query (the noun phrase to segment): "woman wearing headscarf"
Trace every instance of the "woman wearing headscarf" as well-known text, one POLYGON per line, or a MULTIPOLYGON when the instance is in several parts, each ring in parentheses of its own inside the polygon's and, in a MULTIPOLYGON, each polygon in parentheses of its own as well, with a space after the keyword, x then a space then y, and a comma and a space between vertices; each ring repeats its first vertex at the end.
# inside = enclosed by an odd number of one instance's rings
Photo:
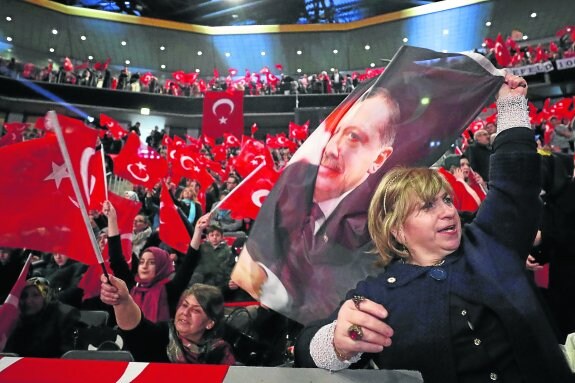
POLYGON ((106 201, 103 207, 103 212, 108 218, 108 242, 111 268, 115 276, 125 281, 130 291, 132 298, 141 309, 148 320, 155 322, 168 320, 174 313, 180 296, 187 286, 191 276, 199 260, 199 249, 202 231, 209 221, 209 216, 200 218, 196 224, 193 237, 188 252, 176 273, 173 260, 165 250, 157 247, 149 247, 143 250, 140 257, 136 275, 133 275, 123 255, 117 220, 116 210, 110 202, 106 201))
POLYGON ((34 277, 28 279, 19 299, 20 319, 17 326, 8 340, 4 351, 16 353, 20 356, 33 357, 58 358, 64 353, 74 348, 75 329, 79 327, 80 312, 73 307, 62 303, 53 298, 53 292, 47 279, 40 277, 34 277))
POLYGON ((218 335, 218 325, 222 322, 224 311, 224 302, 222 294, 217 287, 201 284, 195 284, 189 289, 185 290, 180 299, 174 320, 155 323, 150 322, 128 292, 126 284, 120 279, 110 276, 110 284, 103 275, 101 281, 101 298, 103 302, 113 306, 118 325, 126 349, 130 351, 136 360, 142 362, 160 362, 234 365, 235 361, 231 346, 218 335))
POLYGON ((498 381, 511 382, 570 382, 574 379, 533 283, 525 268, 525 261, 536 233, 541 210, 539 158, 529 121, 526 95, 527 85, 522 78, 508 74, 498 96, 498 131, 490 168, 490 190, 474 221, 463 228, 452 200, 452 191, 447 182, 435 170, 424 168, 400 168, 388 171, 377 188, 368 210, 368 229, 386 269, 380 275, 361 281, 331 318, 310 325, 301 332, 295 349, 296 365, 338 370, 372 359, 379 368, 417 370, 426 383, 498 381))

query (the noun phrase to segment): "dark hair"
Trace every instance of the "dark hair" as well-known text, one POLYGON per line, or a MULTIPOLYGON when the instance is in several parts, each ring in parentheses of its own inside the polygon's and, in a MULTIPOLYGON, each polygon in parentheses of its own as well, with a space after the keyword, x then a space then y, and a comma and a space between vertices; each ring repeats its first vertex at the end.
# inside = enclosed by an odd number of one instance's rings
POLYGON ((179 307, 186 298, 190 295, 194 296, 205 313, 215 324, 211 330, 207 330, 206 334, 214 333, 224 316, 224 299, 222 293, 218 287, 200 283, 196 283, 182 293, 178 306, 179 307))
POLYGON ((220 226, 215 224, 210 224, 206 230, 207 234, 209 234, 214 231, 218 231, 219 233, 223 235, 223 230, 220 226))

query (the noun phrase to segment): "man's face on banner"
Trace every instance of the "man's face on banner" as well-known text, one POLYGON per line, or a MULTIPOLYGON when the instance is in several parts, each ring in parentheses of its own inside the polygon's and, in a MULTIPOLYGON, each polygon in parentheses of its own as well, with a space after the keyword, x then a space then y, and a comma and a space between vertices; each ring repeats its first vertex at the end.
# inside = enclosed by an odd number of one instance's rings
POLYGON ((380 95, 356 102, 339 122, 333 134, 324 149, 316 180, 314 194, 314 201, 320 202, 338 197, 357 186, 369 176, 380 168, 393 151, 392 147, 382 144, 381 132, 389 128, 390 112, 384 99, 380 95))

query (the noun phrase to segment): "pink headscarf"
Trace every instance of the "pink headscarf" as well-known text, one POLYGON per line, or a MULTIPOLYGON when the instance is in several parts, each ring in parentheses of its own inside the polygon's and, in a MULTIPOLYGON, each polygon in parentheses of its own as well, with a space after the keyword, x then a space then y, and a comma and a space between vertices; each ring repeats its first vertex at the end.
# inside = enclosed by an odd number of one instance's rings
POLYGON ((170 317, 167 293, 164 285, 169 282, 171 275, 175 270, 172 260, 167 252, 157 247, 148 247, 141 253, 150 252, 153 254, 156 267, 156 274, 152 281, 146 282, 142 282, 137 274, 135 279, 137 283, 131 290, 131 296, 141 309, 145 317, 152 322, 168 321, 170 317))

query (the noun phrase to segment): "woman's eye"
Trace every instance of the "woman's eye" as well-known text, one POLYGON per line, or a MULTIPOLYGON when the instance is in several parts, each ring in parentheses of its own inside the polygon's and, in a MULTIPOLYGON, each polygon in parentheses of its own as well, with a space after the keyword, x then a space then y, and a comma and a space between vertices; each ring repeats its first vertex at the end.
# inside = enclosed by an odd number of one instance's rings
POLYGON ((422 208, 424 210, 428 210, 433 208, 434 206, 434 201, 427 201, 429 202, 425 202, 422 208))
POLYGON ((449 204, 447 205, 451 205, 453 204, 453 200, 451 196, 445 196, 443 199, 444 203, 449 204))

